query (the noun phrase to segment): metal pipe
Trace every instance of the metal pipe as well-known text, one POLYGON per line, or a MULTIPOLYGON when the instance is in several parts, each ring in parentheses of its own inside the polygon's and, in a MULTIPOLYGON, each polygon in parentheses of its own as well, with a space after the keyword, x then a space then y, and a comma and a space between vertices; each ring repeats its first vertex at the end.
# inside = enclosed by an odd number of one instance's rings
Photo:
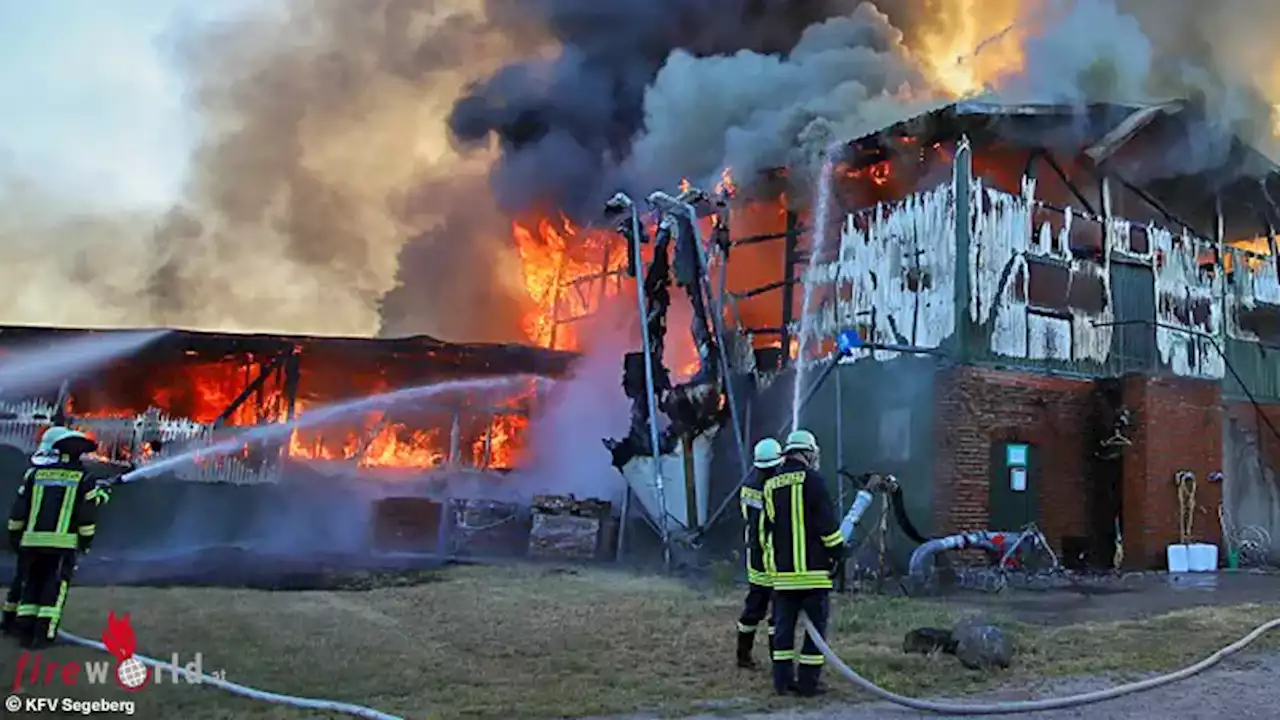
POLYGON ((627 526, 628 522, 630 506, 631 488, 630 484, 624 476, 624 494, 620 510, 615 553, 615 562, 621 562, 624 552, 627 526))
POLYGON ((654 379, 654 362, 651 345, 648 335, 648 317, 644 286, 644 271, 640 244, 641 240, 641 228, 638 210, 633 203, 630 209, 632 228, 632 249, 636 271, 636 281, 638 304, 641 328, 650 432, 651 451, 655 489, 659 507, 659 525, 664 557, 664 566, 669 569, 671 560, 670 536, 668 528, 664 481, 661 473, 658 423, 656 413, 658 412, 654 379))
POLYGON ((913 551, 909 563, 909 577, 920 586, 926 584, 930 578, 929 563, 937 553, 958 549, 978 548, 1001 553, 1001 561, 1007 559, 1003 553, 1007 547, 1020 545, 1027 532, 975 531, 947 536, 930 540, 920 545, 913 551))

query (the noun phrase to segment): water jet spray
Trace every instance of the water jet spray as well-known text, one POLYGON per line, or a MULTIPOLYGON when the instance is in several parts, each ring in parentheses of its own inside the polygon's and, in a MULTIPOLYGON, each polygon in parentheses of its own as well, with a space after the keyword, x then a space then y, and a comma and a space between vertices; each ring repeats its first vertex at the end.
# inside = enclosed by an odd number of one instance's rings
POLYGON ((0 395, 19 392, 27 395, 41 391, 134 353, 173 331, 163 330, 94 333, 43 343, 26 345, 0 360, 0 395))
POLYGON ((324 424, 347 415, 381 409, 401 403, 429 398, 439 394, 463 391, 475 392, 533 383, 538 384, 553 384, 554 380, 541 375, 523 374, 494 378, 479 378, 445 382, 407 388, 316 408, 288 422, 252 428, 208 446, 193 449, 137 468, 107 481, 107 485, 126 484, 165 472, 182 464, 238 451, 248 443, 288 437, 294 430, 324 424))

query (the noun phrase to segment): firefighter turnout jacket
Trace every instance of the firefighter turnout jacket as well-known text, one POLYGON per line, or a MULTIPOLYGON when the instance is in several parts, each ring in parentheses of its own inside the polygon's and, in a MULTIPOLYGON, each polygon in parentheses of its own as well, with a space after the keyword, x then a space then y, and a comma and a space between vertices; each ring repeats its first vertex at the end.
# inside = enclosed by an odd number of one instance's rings
POLYGON ((756 469, 749 480, 740 490, 740 505, 745 525, 744 534, 744 542, 748 582, 753 585, 771 587, 773 582, 766 568, 767 539, 764 529, 763 483, 775 473, 770 469, 756 469))
POLYGON ((775 590, 833 589, 831 573, 834 564, 842 555, 844 540, 834 506, 823 478, 800 463, 789 461, 764 483, 763 493, 766 571, 772 579, 775 590))
POLYGON ((87 479, 83 465, 77 461, 63 461, 54 464, 32 467, 27 471, 10 513, 7 528, 18 550, 55 550, 88 552, 94 540, 98 505, 106 501, 106 491, 94 487, 93 482, 87 479))

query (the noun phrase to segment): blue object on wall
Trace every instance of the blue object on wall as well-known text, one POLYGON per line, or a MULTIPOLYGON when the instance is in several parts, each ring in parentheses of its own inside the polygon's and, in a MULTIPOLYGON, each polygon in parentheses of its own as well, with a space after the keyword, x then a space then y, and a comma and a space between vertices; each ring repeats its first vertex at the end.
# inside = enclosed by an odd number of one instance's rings
POLYGON ((863 343, 861 338, 857 331, 852 329, 847 329, 840 332, 837 338, 837 345, 842 355, 850 355, 856 349, 862 347, 863 343))

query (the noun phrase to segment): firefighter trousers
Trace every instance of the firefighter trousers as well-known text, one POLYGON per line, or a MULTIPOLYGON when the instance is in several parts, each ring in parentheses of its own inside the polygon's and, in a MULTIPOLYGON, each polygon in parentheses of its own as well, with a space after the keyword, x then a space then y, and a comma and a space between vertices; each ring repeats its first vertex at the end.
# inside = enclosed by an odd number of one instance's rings
POLYGON ((72 575, 75 567, 76 555, 74 551, 47 549, 22 549, 18 557, 18 576, 14 582, 22 584, 16 614, 17 633, 20 641, 28 645, 52 641, 56 636, 72 575))
POLYGON ((15 564, 14 572, 3 603, 0 607, 0 627, 6 632, 14 630, 16 621, 18 607, 21 599, 22 583, 22 576, 19 566, 15 564))
POLYGON ((807 590, 775 590, 773 601, 776 633, 774 637, 772 651, 774 688, 780 693, 786 693, 792 687, 793 677, 795 689, 802 694, 809 694, 817 691, 824 658, 808 634, 801 628, 804 638, 799 653, 795 649, 795 639, 800 611, 804 612, 812 622, 819 633, 825 637, 829 614, 829 589, 811 589, 807 590))
POLYGON ((737 652, 740 665, 748 665, 755 666, 751 659, 751 655, 757 630, 761 621, 767 618, 770 648, 772 649, 772 641, 774 633, 774 618, 769 611, 773 591, 771 587, 751 583, 744 604, 742 613, 737 623, 738 637, 738 647, 737 652))

